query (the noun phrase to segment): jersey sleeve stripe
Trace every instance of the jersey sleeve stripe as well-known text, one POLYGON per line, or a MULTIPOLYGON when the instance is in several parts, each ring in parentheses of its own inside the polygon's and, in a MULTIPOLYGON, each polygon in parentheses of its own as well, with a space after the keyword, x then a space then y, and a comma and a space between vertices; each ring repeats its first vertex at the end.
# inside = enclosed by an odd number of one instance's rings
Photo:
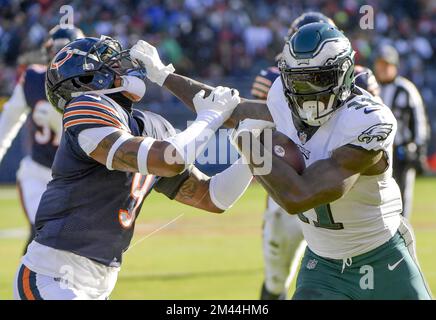
POLYGON ((255 78, 255 82, 258 82, 263 84, 269 87, 272 85, 272 82, 269 80, 263 77, 259 76, 258 76, 255 78))
POLYGON ((263 84, 255 82, 253 85, 253 88, 255 88, 261 91, 264 91, 266 93, 269 91, 270 87, 271 86, 267 86, 263 84))
POLYGON ((66 129, 76 125, 87 124, 99 124, 112 127, 116 127, 122 129, 122 128, 118 126, 111 122, 104 120, 92 118, 81 118, 83 119, 78 119, 69 121, 64 124, 64 128, 66 129))
POLYGON ((99 117, 114 123, 116 125, 120 127, 122 127, 123 126, 121 122, 114 118, 106 114, 99 111, 90 110, 84 109, 86 110, 79 110, 69 111, 65 112, 64 117, 65 122, 66 121, 70 121, 65 119, 75 116, 88 115, 99 117))
POLYGON ((111 108, 103 104, 90 101, 78 101, 80 102, 75 102, 68 105, 66 109, 67 109, 70 107, 85 106, 83 107, 89 106, 103 109, 115 115, 116 116, 118 116, 118 112, 113 108, 111 108))
POLYGON ((267 98, 267 94, 265 92, 261 91, 258 90, 253 88, 251 91, 251 94, 256 97, 260 99, 265 99, 267 98))

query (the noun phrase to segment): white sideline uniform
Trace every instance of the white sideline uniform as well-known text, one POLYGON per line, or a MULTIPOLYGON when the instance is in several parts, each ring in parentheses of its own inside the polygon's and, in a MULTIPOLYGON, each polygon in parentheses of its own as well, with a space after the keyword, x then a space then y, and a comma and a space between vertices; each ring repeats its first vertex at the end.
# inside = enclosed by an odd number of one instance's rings
POLYGON ((50 169, 32 160, 30 156, 26 156, 20 163, 17 173, 17 183, 20 193, 23 209, 24 209, 29 220, 30 224, 34 225, 35 221, 35 218, 39 203, 42 195, 46 189, 48 183, 52 178, 50 169))
POLYGON ((32 241, 28 248, 27 254, 22 258, 21 265, 17 272, 14 283, 14 300, 29 300, 38 299, 38 295, 44 300, 107 300, 115 285, 120 268, 116 267, 108 267, 86 258, 67 251, 59 250, 32 241), (33 283, 25 276, 18 280, 20 273, 20 269, 24 267, 28 273, 33 274, 33 283), (24 283, 23 288, 17 288, 24 283))
POLYGON ((264 214, 263 237, 263 251, 265 266, 264 265, 265 281, 265 285, 268 291, 275 294, 283 294, 286 290, 286 284, 288 277, 293 278, 290 274, 291 263, 296 262, 302 257, 297 254, 297 250, 301 243, 304 239, 297 215, 290 215, 282 208, 270 197, 268 197, 267 207, 264 214))
POLYGON ((389 161, 389 167, 384 173, 373 176, 360 176, 349 192, 339 199, 330 203, 331 217, 336 224, 341 223, 343 227, 337 230, 314 226, 318 223, 317 214, 314 209, 306 211, 302 217, 309 222, 300 221, 304 237, 310 249, 316 254, 326 258, 346 260, 354 256, 362 254, 374 249, 386 242, 396 233, 400 225, 402 208, 400 192, 398 186, 392 176, 392 147, 396 129, 396 121, 390 109, 374 100, 370 94, 363 91, 363 95, 358 95, 351 99, 335 112, 331 119, 320 127, 316 133, 305 143, 300 142, 297 130, 293 124, 291 112, 284 95, 280 77, 273 84, 268 94, 267 104, 278 130, 286 135, 296 143, 305 156, 306 167, 319 160, 329 158, 332 152, 339 147, 350 144, 369 150, 382 150, 387 154, 389 161))
MULTIPOLYGON (((17 182, 20 193, 21 203, 31 224, 34 225, 36 212, 42 195, 46 188, 47 184, 51 179, 51 169, 36 162, 29 156, 21 160, 19 168, 17 172, 17 182)), ((18 83, 15 88, 13 93, 9 100, 5 103, 4 109, 0 117, 0 163, 25 121, 30 111, 30 107, 27 105, 22 84, 18 83)), ((32 114, 33 119, 39 126, 53 130, 57 136, 57 142, 62 132, 62 115, 53 108, 48 101, 41 101, 32 114)))

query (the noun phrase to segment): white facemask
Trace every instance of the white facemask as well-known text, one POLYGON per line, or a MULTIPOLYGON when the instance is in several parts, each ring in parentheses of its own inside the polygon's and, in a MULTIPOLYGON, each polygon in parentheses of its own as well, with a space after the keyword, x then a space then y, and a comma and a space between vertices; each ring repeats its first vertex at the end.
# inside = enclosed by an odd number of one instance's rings
POLYGON ((298 112, 301 118, 308 124, 312 126, 319 126, 325 123, 333 114, 333 108, 332 108, 335 96, 330 94, 330 98, 327 106, 321 101, 307 101, 303 102, 302 108, 298 108, 298 112))
POLYGON ((137 96, 139 101, 144 95, 146 91, 146 87, 145 82, 137 77, 133 76, 122 76, 121 86, 115 88, 98 90, 93 91, 79 92, 75 92, 70 95, 73 97, 77 97, 84 94, 110 94, 118 92, 127 92, 132 95, 137 96))

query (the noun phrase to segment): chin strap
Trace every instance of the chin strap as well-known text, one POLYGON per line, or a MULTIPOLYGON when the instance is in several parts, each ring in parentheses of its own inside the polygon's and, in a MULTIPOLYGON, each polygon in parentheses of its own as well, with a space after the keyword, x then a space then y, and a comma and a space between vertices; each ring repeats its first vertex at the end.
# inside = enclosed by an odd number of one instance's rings
POLYGON ((111 94, 119 92, 127 92, 138 97, 140 101, 140 99, 144 96, 146 91, 146 87, 144 81, 143 81, 137 77, 133 76, 122 76, 122 85, 118 87, 106 89, 97 90, 81 92, 74 92, 70 95, 74 98, 86 94, 111 94))

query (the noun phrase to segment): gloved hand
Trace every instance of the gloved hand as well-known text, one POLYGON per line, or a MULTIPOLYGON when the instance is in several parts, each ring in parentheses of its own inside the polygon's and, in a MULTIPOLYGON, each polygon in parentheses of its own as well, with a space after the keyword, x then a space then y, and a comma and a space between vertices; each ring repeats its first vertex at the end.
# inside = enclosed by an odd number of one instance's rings
POLYGON ((165 66, 162 62, 160 58, 156 48, 147 42, 143 40, 139 40, 130 50, 130 57, 132 58, 132 62, 140 65, 146 69, 148 79, 153 82, 161 86, 162 86, 169 74, 173 73, 175 70, 172 64, 165 66))
POLYGON ((224 123, 231 115, 236 107, 240 102, 239 92, 237 90, 219 86, 214 89, 209 95, 210 96, 205 97, 205 91, 203 90, 199 91, 193 98, 193 103, 196 110, 197 115, 211 112, 220 116, 224 123))

